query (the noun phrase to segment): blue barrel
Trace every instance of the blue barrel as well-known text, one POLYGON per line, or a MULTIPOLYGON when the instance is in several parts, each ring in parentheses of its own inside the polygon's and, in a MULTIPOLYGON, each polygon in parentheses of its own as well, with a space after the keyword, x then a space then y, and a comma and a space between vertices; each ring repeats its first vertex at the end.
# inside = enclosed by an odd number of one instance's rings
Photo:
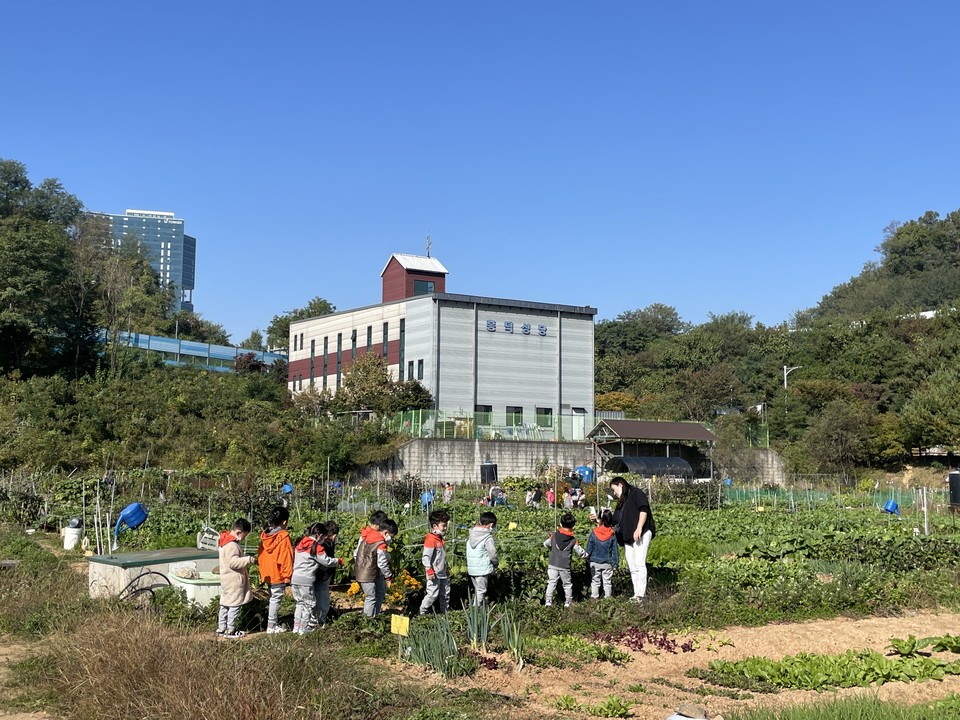
POLYGON ((893 500, 888 500, 885 504, 883 508, 884 511, 891 514, 895 514, 899 516, 899 507, 897 502, 893 500))

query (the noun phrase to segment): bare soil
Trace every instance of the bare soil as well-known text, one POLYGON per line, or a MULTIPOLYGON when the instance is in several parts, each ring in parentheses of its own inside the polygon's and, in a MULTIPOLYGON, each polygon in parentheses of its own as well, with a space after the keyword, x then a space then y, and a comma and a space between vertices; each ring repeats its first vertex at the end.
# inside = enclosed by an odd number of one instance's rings
POLYGON ((792 624, 777 624, 760 627, 736 627, 694 635, 700 645, 694 652, 674 654, 666 653, 631 652, 632 661, 620 667, 605 663, 587 664, 578 669, 545 669, 526 667, 520 672, 481 669, 475 677, 457 682, 457 687, 474 686, 523 698, 531 717, 578 717, 574 712, 558 713, 555 699, 561 696, 572 696, 580 704, 595 705, 611 694, 633 703, 632 715, 639 720, 662 720, 672 714, 680 704, 689 703, 705 708, 709 717, 714 718, 734 708, 770 707, 777 708, 867 693, 877 694, 882 699, 908 704, 932 701, 960 691, 960 676, 949 676, 941 682, 889 683, 879 688, 839 690, 834 693, 819 693, 812 691, 786 691, 774 694, 754 694, 750 700, 697 694, 696 689, 712 687, 684 675, 691 667, 705 667, 713 659, 739 660, 752 656, 764 656, 776 659, 801 652, 841 653, 849 649, 874 649, 885 653, 890 637, 926 636, 960 632, 960 614, 923 612, 892 618, 838 619, 792 624), (643 691, 630 691, 630 686, 643 685, 643 691), (665 680, 670 685, 656 682, 654 678, 665 680))

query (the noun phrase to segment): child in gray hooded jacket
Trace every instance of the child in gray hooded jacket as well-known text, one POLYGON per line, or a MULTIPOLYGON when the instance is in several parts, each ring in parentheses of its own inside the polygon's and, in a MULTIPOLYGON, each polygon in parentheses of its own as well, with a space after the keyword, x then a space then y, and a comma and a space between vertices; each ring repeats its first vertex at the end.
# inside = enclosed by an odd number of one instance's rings
POLYGON ((488 588, 488 579, 498 567, 498 557, 492 533, 497 521, 496 515, 492 512, 487 511, 480 514, 478 525, 470 530, 467 543, 466 552, 467 571, 475 590, 474 605, 478 606, 484 603, 488 588))
POLYGON ((551 550, 548 567, 548 582, 546 590, 545 605, 549 607, 553 604, 553 599, 558 581, 562 583, 565 600, 565 607, 570 607, 573 600, 573 591, 571 571, 572 556, 575 551, 580 557, 588 557, 586 552, 579 544, 573 534, 575 519, 571 513, 567 513, 560 517, 560 527, 542 544, 551 550))
POLYGON ((326 554, 322 543, 327 534, 327 528, 321 523, 313 523, 302 538, 296 543, 291 581, 293 596, 296 603, 293 632, 304 634, 315 628, 314 613, 317 600, 315 589, 316 576, 319 570, 338 567, 342 564, 341 560, 326 554))

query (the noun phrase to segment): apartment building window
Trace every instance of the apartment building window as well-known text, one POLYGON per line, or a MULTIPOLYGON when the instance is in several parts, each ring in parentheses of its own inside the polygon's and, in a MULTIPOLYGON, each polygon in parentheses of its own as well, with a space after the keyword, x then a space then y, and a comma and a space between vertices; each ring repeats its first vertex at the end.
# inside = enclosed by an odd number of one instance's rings
MULTIPOLYGON (((399 359, 398 363, 399 371, 399 379, 402 383, 404 380, 405 344, 405 319, 400 319, 399 323, 399 359)), ((412 376, 410 376, 406 379, 413 380, 412 376)))
POLYGON ((351 336, 351 357, 354 361, 357 353, 357 330, 353 328, 351 336))
POLYGON ((372 349, 372 325, 367 327, 367 332, 366 349, 369 353, 372 349))
POLYGON ((315 339, 311 339, 310 346, 310 371, 309 380, 311 387, 314 383, 315 377, 315 347, 316 343, 315 339))
POLYGON ((299 339, 299 346, 302 351, 304 344, 304 334, 300 332, 299 339))
POLYGON ((388 357, 388 337, 389 323, 384 321, 382 329, 382 356, 386 361, 388 357))
POLYGON ((327 388, 328 360, 328 337, 325 336, 323 340, 323 371, 322 388, 325 389, 327 388))
POLYGON ((523 406, 506 406, 506 425, 519 426, 523 424, 523 406))
POLYGON ((337 350, 336 373, 336 379, 335 388, 338 390, 341 384, 342 360, 342 333, 337 333, 337 350))
POLYGON ((296 334, 294 334, 293 351, 297 351, 298 347, 298 338, 296 334))

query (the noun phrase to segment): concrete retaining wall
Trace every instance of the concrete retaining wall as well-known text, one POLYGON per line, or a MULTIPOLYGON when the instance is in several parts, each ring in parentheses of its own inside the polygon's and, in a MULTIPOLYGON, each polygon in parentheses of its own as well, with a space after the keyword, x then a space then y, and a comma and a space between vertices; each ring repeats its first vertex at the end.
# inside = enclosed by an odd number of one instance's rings
POLYGON ((498 478, 513 476, 533 476, 537 463, 572 468, 579 465, 593 466, 593 447, 591 443, 452 440, 424 438, 413 440, 401 447, 396 457, 383 464, 365 467, 353 473, 352 481, 390 482, 402 479, 405 473, 419 476, 423 482, 430 484, 445 483, 478 482, 480 478, 480 464, 488 460, 498 465, 498 478))

